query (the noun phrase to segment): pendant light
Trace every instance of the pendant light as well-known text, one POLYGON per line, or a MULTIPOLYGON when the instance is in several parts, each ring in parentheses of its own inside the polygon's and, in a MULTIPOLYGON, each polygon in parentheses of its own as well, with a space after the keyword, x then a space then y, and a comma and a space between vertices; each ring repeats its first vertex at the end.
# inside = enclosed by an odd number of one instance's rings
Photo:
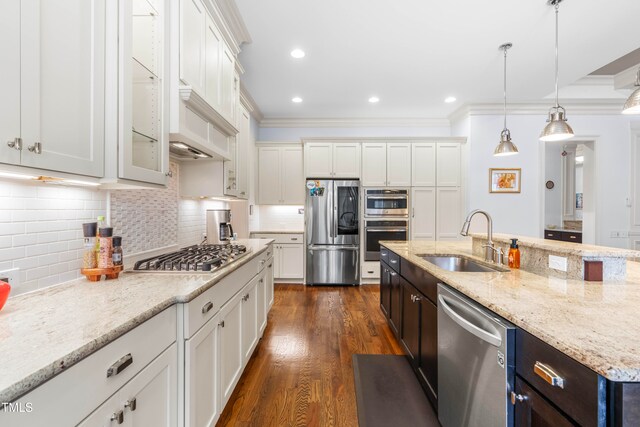
POLYGON ((634 91, 629 97, 625 103, 623 109, 622 114, 640 114, 640 68, 639 68, 636 76, 636 80, 635 85, 636 89, 634 91))
POLYGON ((504 43, 499 48, 504 52, 504 125, 500 137, 500 141, 494 152, 494 156, 505 156, 517 154, 518 150, 511 140, 510 132, 507 127, 507 114, 506 110, 507 102, 507 50, 512 47, 512 43, 504 43))
POLYGON ((555 32, 556 37, 555 40, 555 106, 549 110, 549 116, 547 120, 548 123, 543 130, 540 136, 540 141, 560 141, 572 138, 574 133, 571 127, 566 120, 566 112, 564 108, 559 105, 558 98, 558 16, 559 6, 562 0, 548 0, 549 5, 555 6, 556 23, 555 32))

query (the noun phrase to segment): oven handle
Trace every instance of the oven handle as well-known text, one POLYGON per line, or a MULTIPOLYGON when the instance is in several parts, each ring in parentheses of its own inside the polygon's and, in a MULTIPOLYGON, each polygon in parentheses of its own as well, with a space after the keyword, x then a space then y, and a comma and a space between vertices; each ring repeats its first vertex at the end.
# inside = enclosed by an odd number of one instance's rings
POLYGON ((365 231, 368 232, 405 232, 409 229, 407 228, 371 228, 365 227, 365 231))
POLYGON ((388 199, 397 200, 408 199, 407 195, 397 195, 379 196, 367 195, 366 197, 367 199, 378 200, 383 200, 388 199))

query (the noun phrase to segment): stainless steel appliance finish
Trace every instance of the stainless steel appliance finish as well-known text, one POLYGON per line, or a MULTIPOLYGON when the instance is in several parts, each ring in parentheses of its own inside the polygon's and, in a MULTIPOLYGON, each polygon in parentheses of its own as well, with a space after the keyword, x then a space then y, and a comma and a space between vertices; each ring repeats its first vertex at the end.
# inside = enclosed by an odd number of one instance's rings
POLYGON ((194 245, 172 252, 149 258, 136 262, 133 271, 138 272, 212 272, 250 253, 244 245, 232 244, 227 243, 223 245, 217 244, 194 245))
POLYGON ((233 235, 233 229, 231 225, 231 211, 228 209, 222 209, 220 210, 206 210, 206 217, 207 243, 212 244, 220 244, 225 243, 232 239, 233 235))
POLYGON ((438 418, 443 427, 461 427, 465 426, 484 427, 512 426, 514 421, 513 408, 508 397, 513 388, 514 366, 515 326, 504 320, 443 284, 438 284, 438 418))
POLYGON ((365 261, 376 261, 380 259, 380 241, 404 241, 408 239, 408 235, 409 221, 402 219, 381 219, 370 220, 372 219, 365 219, 365 261))
POLYGON ((370 217, 390 216, 397 217, 408 217, 409 208, 408 197, 409 191, 406 189, 372 189, 370 188, 365 190, 365 216, 370 217))
POLYGON ((359 284, 359 186, 359 180, 332 180, 307 178, 306 185, 305 222, 306 258, 306 283, 312 285, 336 285, 359 284))

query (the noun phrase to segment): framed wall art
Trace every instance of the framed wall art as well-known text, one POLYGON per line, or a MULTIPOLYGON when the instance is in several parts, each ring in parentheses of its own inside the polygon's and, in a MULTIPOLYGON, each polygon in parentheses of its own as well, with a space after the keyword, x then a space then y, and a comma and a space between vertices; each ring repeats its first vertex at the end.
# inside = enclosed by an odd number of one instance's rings
POLYGON ((521 193, 521 168, 490 168, 489 173, 490 178, 489 187, 490 193, 521 193))

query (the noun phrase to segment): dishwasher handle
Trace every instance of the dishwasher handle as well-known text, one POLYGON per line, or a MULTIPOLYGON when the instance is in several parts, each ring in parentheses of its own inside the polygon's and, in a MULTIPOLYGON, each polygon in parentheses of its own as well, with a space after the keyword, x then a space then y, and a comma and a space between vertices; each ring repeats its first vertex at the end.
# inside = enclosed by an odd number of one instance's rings
POLYGON ((452 301, 447 301, 442 295, 438 295, 439 307, 442 307, 444 313, 448 315, 454 322, 467 331, 478 338, 496 347, 500 347, 502 343, 502 338, 499 336, 485 330, 472 323, 454 311, 449 305, 450 304, 454 305, 452 301))

